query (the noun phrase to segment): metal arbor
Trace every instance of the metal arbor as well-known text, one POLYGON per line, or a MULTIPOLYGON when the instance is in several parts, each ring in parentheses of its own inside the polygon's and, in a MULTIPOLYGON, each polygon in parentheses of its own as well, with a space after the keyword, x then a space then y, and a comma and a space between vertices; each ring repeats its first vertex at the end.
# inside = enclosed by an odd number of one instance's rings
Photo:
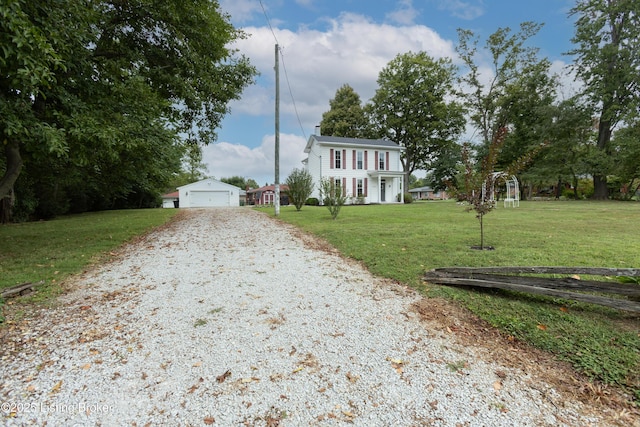
MULTIPOLYGON (((519 185, 518 181, 515 175, 508 176, 505 172, 494 172, 491 176, 488 201, 495 202, 495 187, 498 180, 503 179, 506 186, 506 194, 504 200, 504 206, 519 207, 520 196, 519 185)), ((486 192, 486 187, 483 187, 483 192, 486 192)))

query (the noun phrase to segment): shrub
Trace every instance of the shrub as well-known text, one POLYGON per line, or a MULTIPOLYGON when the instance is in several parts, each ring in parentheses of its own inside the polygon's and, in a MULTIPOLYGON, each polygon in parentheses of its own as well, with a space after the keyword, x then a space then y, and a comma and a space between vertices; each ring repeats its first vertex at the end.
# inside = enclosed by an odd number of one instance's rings
POLYGON ((347 199, 346 195, 341 185, 336 185, 335 181, 331 179, 323 179, 321 183, 321 196, 324 204, 329 209, 332 219, 336 219, 342 207, 345 203, 347 199))
POLYGON ((404 202, 405 204, 409 204, 413 202, 414 201, 413 198, 412 194, 408 192, 404 193, 404 202))
POLYGON ((298 212, 313 191, 313 179, 309 172, 303 169, 294 169, 289 176, 286 181, 288 188, 288 195, 291 201, 295 206, 298 212))
POLYGON ((306 200, 305 205, 313 206, 317 206, 319 205, 319 201, 318 199, 314 197, 311 197, 306 200))

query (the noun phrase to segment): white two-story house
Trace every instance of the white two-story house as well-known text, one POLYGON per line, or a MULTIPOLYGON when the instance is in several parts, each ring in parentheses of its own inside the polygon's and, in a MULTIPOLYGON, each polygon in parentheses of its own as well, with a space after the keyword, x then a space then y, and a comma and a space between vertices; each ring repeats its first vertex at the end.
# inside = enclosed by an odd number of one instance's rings
POLYGON ((311 197, 315 197, 321 200, 320 191, 320 184, 322 179, 330 179, 342 188, 348 198, 347 203, 392 203, 404 201, 403 181, 404 173, 400 158, 402 152, 404 148, 392 141, 338 137, 331 136, 311 135, 305 148, 305 152, 308 156, 303 162, 314 181, 314 191, 311 197))

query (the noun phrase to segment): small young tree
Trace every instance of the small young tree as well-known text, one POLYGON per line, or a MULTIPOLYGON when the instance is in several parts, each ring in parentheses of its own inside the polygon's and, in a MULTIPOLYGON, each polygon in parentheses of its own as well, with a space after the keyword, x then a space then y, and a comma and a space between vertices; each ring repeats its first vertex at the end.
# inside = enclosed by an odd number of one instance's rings
POLYGON ((336 219, 343 205, 345 204, 347 197, 341 186, 331 179, 323 179, 321 182, 321 197, 324 205, 329 209, 332 219, 336 219))
MULTIPOLYGON (((484 216, 493 210, 496 205, 492 195, 495 184, 494 170, 508 130, 503 126, 496 132, 491 143, 488 148, 488 154, 482 159, 479 169, 471 158, 471 148, 468 143, 463 146, 462 153, 462 161, 464 167, 462 189, 449 185, 449 191, 460 200, 468 203, 466 211, 475 211, 480 224, 480 244, 477 248, 481 250, 485 250, 484 239, 484 216)), ((508 176, 514 175, 525 167, 546 144, 545 143, 522 156, 512 163, 504 173, 508 176)))
POLYGON ((288 193, 290 201, 295 205, 297 211, 300 211, 302 207, 313 191, 313 179, 309 172, 304 169, 294 169, 288 177, 285 184, 288 186, 288 193))

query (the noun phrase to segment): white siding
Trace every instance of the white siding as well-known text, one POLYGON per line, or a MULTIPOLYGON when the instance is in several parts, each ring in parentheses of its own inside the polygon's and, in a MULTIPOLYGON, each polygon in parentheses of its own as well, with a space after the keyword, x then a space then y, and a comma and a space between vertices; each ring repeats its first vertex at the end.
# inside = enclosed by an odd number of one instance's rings
POLYGON ((366 181, 366 197, 363 203, 380 203, 380 179, 385 179, 386 183, 385 192, 385 202, 395 202, 397 195, 401 192, 402 180, 400 174, 402 170, 399 148, 358 144, 351 145, 342 143, 333 144, 324 140, 320 145, 312 135, 307 148, 309 155, 306 166, 314 181, 314 190, 311 197, 320 198, 320 183, 322 178, 332 178, 346 181, 346 193, 348 197, 353 198, 357 197, 357 184, 354 192, 354 179, 366 181), (376 152, 383 153, 386 162, 388 152, 388 169, 385 163, 385 169, 376 174, 376 167, 378 163, 376 152), (332 150, 339 150, 341 154, 341 168, 336 168, 332 163, 332 150), (357 151, 363 152, 363 169, 357 169, 357 151), (354 161, 354 149, 356 157, 354 161), (388 176, 384 176, 386 172, 388 176))
POLYGON ((180 208, 211 207, 235 207, 239 206, 240 193, 241 189, 237 187, 212 179, 206 179, 204 180, 189 184, 178 188, 180 208))

